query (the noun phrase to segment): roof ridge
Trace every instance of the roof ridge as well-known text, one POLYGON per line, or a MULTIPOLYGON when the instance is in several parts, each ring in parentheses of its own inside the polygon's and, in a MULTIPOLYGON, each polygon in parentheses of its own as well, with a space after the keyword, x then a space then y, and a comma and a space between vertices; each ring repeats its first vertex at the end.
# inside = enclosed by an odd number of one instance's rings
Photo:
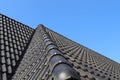
POLYGON ((52 79, 57 80, 64 80, 69 79, 76 80, 80 80, 80 78, 77 71, 74 69, 73 69, 71 65, 62 54, 62 53, 58 48, 56 44, 50 39, 49 35, 46 31, 44 26, 42 25, 37 26, 40 28, 41 28, 43 37, 43 40, 45 44, 45 48, 46 50, 48 55, 47 56, 47 60, 49 61, 49 65, 48 63, 51 72, 53 73, 52 78, 52 79))

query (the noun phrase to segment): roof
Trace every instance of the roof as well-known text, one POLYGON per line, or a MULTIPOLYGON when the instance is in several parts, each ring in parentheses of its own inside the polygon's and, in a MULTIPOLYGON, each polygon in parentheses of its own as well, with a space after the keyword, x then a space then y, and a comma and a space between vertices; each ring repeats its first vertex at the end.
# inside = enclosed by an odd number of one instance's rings
POLYGON ((18 22, 1 14, 0 17, 0 44, 1 62, 0 71, 1 75, 0 79, 3 80, 119 80, 120 78, 120 65, 116 62, 88 48, 69 39, 47 28, 43 25, 38 25, 36 29, 33 29, 28 26, 18 22))

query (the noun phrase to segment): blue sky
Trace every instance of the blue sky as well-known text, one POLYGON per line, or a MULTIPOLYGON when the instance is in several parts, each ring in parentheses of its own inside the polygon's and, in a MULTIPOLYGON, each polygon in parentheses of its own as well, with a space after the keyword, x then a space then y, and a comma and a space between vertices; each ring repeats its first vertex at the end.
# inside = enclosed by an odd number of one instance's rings
POLYGON ((81 44, 91 49, 96 51, 105 56, 111 58, 111 59, 120 63, 120 0, 0 0, 0 13, 1 13, 12 18, 29 26, 34 28, 39 24, 43 24, 47 27, 81 44))

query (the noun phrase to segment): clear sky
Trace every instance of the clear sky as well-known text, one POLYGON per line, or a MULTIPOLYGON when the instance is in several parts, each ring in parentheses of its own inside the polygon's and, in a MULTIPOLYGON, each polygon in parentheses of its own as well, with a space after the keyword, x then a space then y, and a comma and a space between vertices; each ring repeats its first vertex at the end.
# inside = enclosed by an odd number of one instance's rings
POLYGON ((120 63, 120 0, 0 0, 0 13, 1 13, 27 25, 34 28, 39 24, 43 24, 47 27, 81 44, 107 57, 111 58, 111 59, 120 63))

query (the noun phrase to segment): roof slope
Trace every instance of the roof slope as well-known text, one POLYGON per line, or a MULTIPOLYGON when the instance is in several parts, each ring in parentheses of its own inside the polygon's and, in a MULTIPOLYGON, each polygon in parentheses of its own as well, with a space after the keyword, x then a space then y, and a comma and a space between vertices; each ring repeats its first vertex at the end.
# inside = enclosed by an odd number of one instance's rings
POLYGON ((120 64, 119 64, 116 62, 92 50, 71 40, 53 31, 48 29, 47 27, 46 29, 47 33, 51 36, 50 37, 55 44, 59 47, 59 49, 64 55, 68 60, 70 62, 73 64, 73 68, 78 72, 79 72, 81 77, 83 76, 84 77, 89 77, 89 75, 93 77, 97 80, 119 80, 120 78, 120 64))
POLYGON ((24 54, 31 39, 29 38, 31 38, 34 31, 35 30, 31 28, 26 25, 23 24, 10 18, 8 18, 8 17, 1 14, 0 15, 0 80, 10 80, 15 72, 20 63, 21 60, 24 55, 24 54))

